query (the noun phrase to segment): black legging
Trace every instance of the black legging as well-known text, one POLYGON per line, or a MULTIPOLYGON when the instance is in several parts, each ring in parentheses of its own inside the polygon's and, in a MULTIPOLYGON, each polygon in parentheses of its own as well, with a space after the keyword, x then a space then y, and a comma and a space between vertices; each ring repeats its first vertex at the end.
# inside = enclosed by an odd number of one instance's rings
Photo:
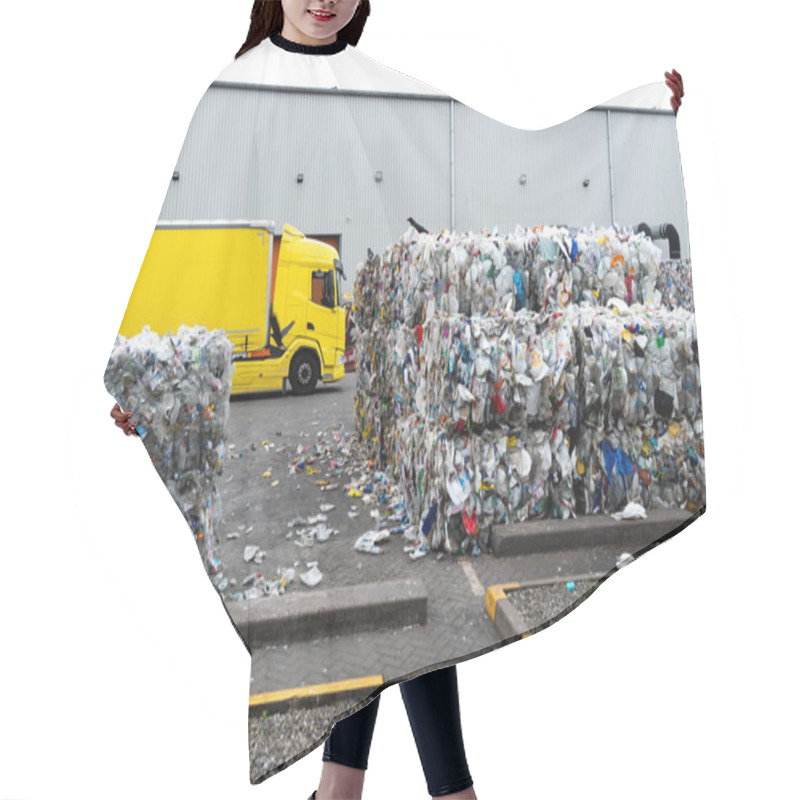
MULTIPOLYGON (((456 666, 452 666, 425 673, 399 685, 419 754, 430 795, 436 797, 464 790, 473 785, 466 759, 461 728, 456 666)), ((323 761, 329 761, 366 771, 380 698, 379 694, 370 704, 336 724, 324 747, 323 761)))

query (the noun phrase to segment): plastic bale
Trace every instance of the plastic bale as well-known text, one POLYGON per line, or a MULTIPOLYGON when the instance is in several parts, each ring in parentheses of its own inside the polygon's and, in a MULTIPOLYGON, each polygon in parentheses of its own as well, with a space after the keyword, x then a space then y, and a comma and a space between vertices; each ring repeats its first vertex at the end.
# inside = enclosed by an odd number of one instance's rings
POLYGON ((144 445, 155 467, 190 527, 208 574, 217 574, 216 586, 221 585, 220 561, 214 556, 214 529, 221 519, 221 507, 215 481, 223 472, 225 453, 225 427, 228 419, 232 372, 232 346, 222 330, 208 331, 203 327, 181 326, 176 335, 158 336, 146 326, 140 334, 129 338, 118 336, 105 374, 106 385, 122 408, 132 412, 144 445))

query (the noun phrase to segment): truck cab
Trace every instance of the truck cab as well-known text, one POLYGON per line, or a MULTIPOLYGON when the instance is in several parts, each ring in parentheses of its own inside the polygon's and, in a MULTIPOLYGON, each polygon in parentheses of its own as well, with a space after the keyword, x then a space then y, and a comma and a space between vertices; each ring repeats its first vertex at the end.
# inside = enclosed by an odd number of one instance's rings
POLYGON ((341 284, 344 272, 336 250, 332 246, 305 237, 295 229, 285 225, 281 244, 273 298, 273 308, 283 340, 283 346, 290 355, 288 378, 294 392, 300 394, 312 391, 317 379, 327 382, 341 379, 344 375, 345 324, 346 318, 341 284))

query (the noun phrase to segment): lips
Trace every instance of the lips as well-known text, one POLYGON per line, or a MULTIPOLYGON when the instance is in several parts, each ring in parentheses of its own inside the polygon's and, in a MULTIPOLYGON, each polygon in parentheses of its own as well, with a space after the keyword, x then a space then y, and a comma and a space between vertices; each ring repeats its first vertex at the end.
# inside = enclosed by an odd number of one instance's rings
POLYGON ((328 21, 334 17, 335 15, 330 12, 323 11, 317 10, 309 10, 309 14, 314 18, 320 21, 328 21))

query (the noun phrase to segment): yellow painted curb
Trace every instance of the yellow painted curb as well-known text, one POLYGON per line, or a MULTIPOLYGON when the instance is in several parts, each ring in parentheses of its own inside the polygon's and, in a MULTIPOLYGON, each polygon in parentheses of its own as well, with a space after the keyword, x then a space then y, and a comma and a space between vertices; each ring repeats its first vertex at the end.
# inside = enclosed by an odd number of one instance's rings
POLYGON ((374 675, 364 677, 281 690, 250 696, 249 703, 250 708, 300 698, 317 697, 379 686, 385 684, 382 675, 374 675))
POLYGON ((498 584, 488 587, 486 594, 486 608, 492 621, 495 619, 496 605, 498 601, 506 598, 505 590, 515 588, 519 588, 519 582, 511 582, 513 583, 498 584))

